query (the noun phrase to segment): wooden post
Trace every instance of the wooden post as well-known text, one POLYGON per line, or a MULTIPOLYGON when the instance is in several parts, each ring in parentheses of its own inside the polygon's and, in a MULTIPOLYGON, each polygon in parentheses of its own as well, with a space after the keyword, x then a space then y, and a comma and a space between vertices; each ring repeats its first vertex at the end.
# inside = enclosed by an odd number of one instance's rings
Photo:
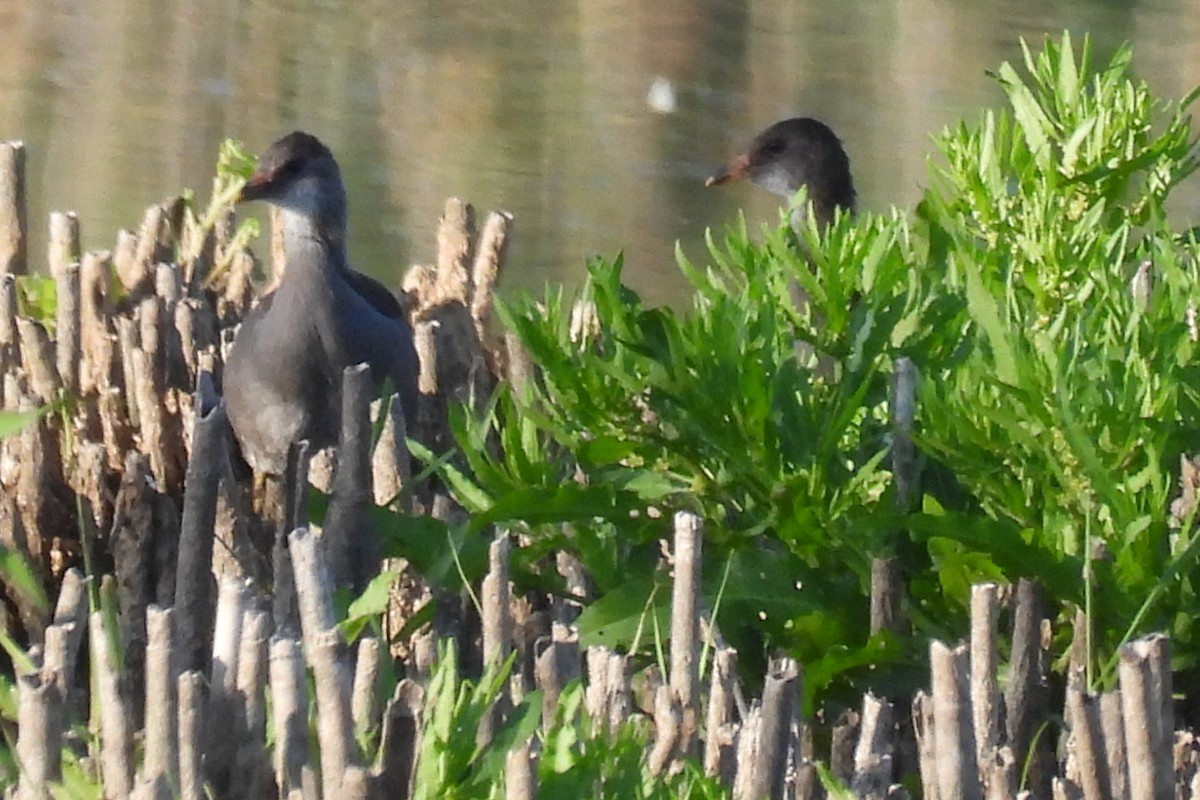
POLYGON ((25 151, 24 143, 19 141, 0 142, 0 274, 24 274, 28 273, 27 254, 27 213, 25 151))
POLYGON ((322 536, 324 554, 334 587, 347 587, 357 594, 364 589, 368 580, 378 569, 381 559, 377 538, 370 529, 369 510, 373 503, 373 495, 370 451, 372 434, 370 419, 370 404, 373 389, 369 367, 364 363, 344 368, 342 379, 342 410, 341 429, 333 487, 322 536))
POLYGON ((969 689, 968 668, 968 651, 965 645, 952 649, 935 640, 930 647, 931 679, 933 703, 933 729, 936 758, 936 775, 939 797, 967 800, 982 800, 981 786, 977 764, 969 689))
POLYGON ((849 785, 856 796, 865 800, 886 800, 892 782, 893 760, 895 740, 894 707, 890 702, 868 693, 864 698, 860 722, 860 735, 854 751, 852 777, 849 785))
POLYGON ((18 317, 16 321, 24 367, 30 376, 30 388, 38 403, 49 403, 55 399, 62 384, 58 374, 54 345, 47 332, 41 324, 24 317, 18 317))
POLYGON ((252 607, 244 612, 237 662, 236 690, 234 696, 234 705, 239 726, 238 745, 232 764, 231 788, 240 786, 240 795, 246 799, 265 796, 270 780, 271 770, 266 751, 266 703, 265 692, 268 668, 267 650, 269 633, 270 617, 267 611, 252 607))
POLYGON ((508 233, 512 220, 510 212, 490 212, 479 236, 472 272, 473 291, 471 301, 471 314, 476 326, 476 334, 481 344, 487 342, 488 326, 492 316, 495 289, 508 243, 508 233))
POLYGON ((467 306, 471 292, 471 275, 468 269, 472 256, 472 246, 474 231, 474 212, 472 207, 457 197, 447 199, 437 232, 437 283, 431 305, 455 301, 467 306))
POLYGON ((695 755, 698 742, 699 716, 699 693, 696 687, 699 676, 699 602, 703 541, 703 524, 699 517, 689 512, 676 512, 674 519, 674 569, 669 684, 673 703, 677 704, 680 721, 680 735, 676 745, 676 755, 681 757, 695 755))
MULTIPOLYGON (((483 661, 485 668, 497 668, 504 663, 512 649, 512 623, 508 565, 509 553, 509 539, 507 531, 501 530, 489 547, 489 569, 481 584, 481 612, 483 661)), ((481 721, 478 740, 480 745, 490 742, 494 733, 503 723, 511 707, 511 699, 507 690, 503 688, 493 706, 481 721)))
POLYGON ((380 719, 380 703, 377 688, 380 672, 380 657, 381 644, 378 638, 370 636, 361 638, 358 644, 351 700, 351 707, 356 733, 360 738, 373 736, 378 730, 380 719))
POLYGON ((179 717, 178 721, 179 745, 179 800, 205 800, 203 761, 204 723, 204 677, 200 671, 186 671, 178 677, 178 689, 179 717))
POLYGON ((174 605, 177 615, 177 655, 181 669, 195 669, 206 665, 205 654, 214 619, 212 561, 217 492, 225 461, 228 425, 223 403, 216 395, 209 376, 204 374, 198 382, 195 403, 197 411, 193 437, 193 453, 187 468, 174 605))
POLYGON ((505 800, 534 800, 537 796, 537 768, 540 755, 540 747, 536 739, 530 738, 521 745, 511 750, 506 757, 505 770, 505 800))
POLYGON ((1121 647, 1119 669, 1129 773, 1129 795, 1132 800, 1157 800, 1171 797, 1174 790, 1173 737, 1173 716, 1170 711, 1171 691, 1168 642, 1165 636, 1155 634, 1137 640, 1121 647))
POLYGON ((323 797, 338 797, 342 776, 354 758, 353 725, 351 707, 351 676, 342 657, 342 641, 337 629, 332 600, 332 586, 319 542, 308 530, 298 529, 291 534, 289 539, 298 595, 305 653, 313 671, 317 710, 317 733, 320 751, 323 797))
POLYGON ((1074 743, 1074 751, 1078 772, 1078 782, 1085 800, 1103 800, 1114 796, 1111 789, 1110 769, 1106 759, 1106 752, 1100 717, 1099 698, 1086 692, 1081 679, 1076 675, 1068 679, 1067 696, 1067 709, 1071 722, 1070 735, 1074 743))
POLYGON ((209 726, 205 732, 204 771, 215 792, 222 797, 228 795, 231 787, 231 769, 242 732, 237 724, 231 724, 237 717, 237 694, 238 659, 242 637, 241 625, 247 608, 247 589, 241 580, 223 576, 219 581, 215 619, 212 632, 212 647, 209 671, 209 693, 205 710, 206 720, 223 722, 209 726))
POLYGON ((62 696, 56 683, 46 675, 17 675, 18 735, 15 752, 20 769, 19 781, 15 798, 19 800, 40 800, 49 796, 46 791, 48 783, 59 779, 61 775, 62 734, 64 725, 62 696))
POLYGON ((299 528, 291 533, 288 538, 298 600, 302 634, 306 649, 313 647, 314 643, 310 638, 315 633, 333 629, 337 623, 332 599, 333 587, 322 553, 319 538, 306 528, 299 528))
MULTIPOLYGON (((411 457, 406 440, 410 422, 405 419, 399 395, 393 393, 386 405, 387 413, 380 436, 372 455, 372 480, 376 505, 386 505, 396 500, 403 490, 412 486, 411 457)), ((412 506, 410 497, 407 506, 412 506)))
POLYGON ((113 643, 108 636, 103 613, 98 611, 91 614, 89 628, 91 653, 98 699, 96 706, 100 715, 101 751, 101 767, 105 797, 109 800, 121 800, 133 789, 133 733, 128 705, 120 690, 120 674, 113 643))
POLYGON ((553 721, 560 695, 567 684, 579 676, 581 667, 581 660, 577 634, 564 626, 554 624, 550 641, 539 643, 542 648, 538 654, 536 664, 537 685, 544 693, 542 712, 543 723, 549 725, 553 721))
POLYGON ((706 776, 719 776, 724 786, 731 787, 735 765, 733 726, 734 694, 736 677, 737 650, 727 647, 720 647, 714 653, 705 738, 704 767, 706 776))
POLYGON ((788 773, 787 757, 791 735, 790 727, 795 711, 794 705, 799 694, 799 683, 802 679, 799 664, 790 658, 773 659, 763 690, 761 729, 758 748, 759 762, 750 796, 756 798, 769 797, 773 800, 781 800, 785 793, 785 778, 788 773))
POLYGON ((970 692, 977 761, 981 775, 994 758, 994 751, 1001 741, 1001 699, 997 677, 997 623, 999 607, 999 585, 992 583, 974 585, 971 590, 970 674, 970 692))
POLYGON ((418 752, 424 702, 424 690, 414 681, 405 678, 398 684, 385 713, 381 739, 379 765, 377 769, 377 787, 382 797, 390 798, 409 798, 412 793, 412 784, 418 752))
POLYGON ((1040 584, 1022 578, 1018 584, 1013 614, 1014 620, 1009 680, 1005 699, 1008 741, 1018 762, 1024 765, 1027 758, 1033 762, 1029 765, 1030 786, 1038 796, 1049 795, 1049 775, 1050 765, 1049 740, 1046 736, 1038 740, 1035 747, 1034 735, 1038 726, 1048 713, 1048 691, 1041 625, 1043 616, 1040 584))
POLYGON ((310 644, 307 652, 308 662, 312 666, 317 714, 317 735, 319 744, 323 797, 339 797, 344 774, 355 762, 355 752, 350 693, 350 677, 341 656, 343 646, 340 635, 334 627, 305 637, 310 644))
POLYGON ((49 240, 47 262, 51 277, 57 279, 63 270, 68 266, 79 261, 81 256, 79 219, 74 211, 53 211, 49 217, 49 240))
POLYGON ((670 687, 660 683, 656 688, 654 695, 654 737, 647 759, 647 767, 651 775, 659 776, 666 770, 679 746, 681 721, 679 705, 674 701, 670 687))
POLYGON ((142 775, 145 780, 155 781, 162 777, 172 786, 178 781, 178 724, 179 716, 176 700, 177 683, 172 662, 173 610, 151 605, 147 610, 146 621, 147 632, 145 694, 145 754, 142 775))
POLYGON ((1116 800, 1129 800, 1129 777, 1122 695, 1120 691, 1110 691, 1102 694, 1100 698, 1100 720, 1105 748, 1104 758, 1109 768, 1111 784, 1111 796, 1116 800))
POLYGON ((291 797, 293 792, 300 791, 303 785, 302 772, 308 758, 308 729, 307 725, 308 703, 306 673, 299 640, 276 637, 271 640, 269 665, 272 705, 276 781, 281 797, 291 797))

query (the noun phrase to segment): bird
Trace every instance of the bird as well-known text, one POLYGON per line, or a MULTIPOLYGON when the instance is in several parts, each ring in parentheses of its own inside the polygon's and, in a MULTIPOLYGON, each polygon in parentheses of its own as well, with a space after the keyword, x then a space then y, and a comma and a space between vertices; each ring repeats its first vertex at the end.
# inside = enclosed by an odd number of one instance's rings
MULTIPOLYGON (((839 138, 827 124, 809 117, 796 117, 777 122, 759 133, 744 152, 735 156, 722 168, 706 180, 706 186, 721 185, 746 179, 790 201, 802 188, 806 189, 807 202, 792 209, 792 230, 799 231, 807 224, 809 212, 820 230, 826 229, 839 209, 853 215, 856 209, 856 196, 848 156, 839 138)), ((828 354, 821 353, 808 341, 797 339, 794 348, 797 362, 813 365, 814 373, 831 382, 837 374, 836 364, 828 354)), ((825 316, 812 309, 812 298, 796 278, 787 281, 787 292, 791 305, 801 317, 811 317, 815 326, 825 327, 825 316)), ((858 292, 851 296, 851 304, 858 304, 858 292)), ((807 253, 806 244, 796 242, 801 251, 807 253)))
POLYGON ((238 203, 261 200, 278 207, 286 267, 278 286, 246 316, 234 338, 224 371, 224 394, 228 417, 242 455, 251 467, 266 474, 282 475, 290 445, 306 439, 314 450, 337 443, 340 428, 342 371, 345 367, 367 362, 377 391, 387 379, 399 395, 405 417, 410 423, 416 415, 418 363, 412 332, 399 301, 379 282, 351 268, 347 252, 347 196, 337 161, 329 148, 311 134, 297 130, 275 141, 260 157, 255 171, 241 190, 238 203))
MULTIPOLYGON (((822 229, 831 222, 837 209, 853 214, 856 206, 856 196, 848 157, 840 140, 828 125, 814 118, 798 117, 777 122, 758 134, 745 151, 735 156, 722 168, 706 180, 706 186, 717 186, 746 179, 767 190, 790 200, 802 188, 806 188, 814 219, 822 229)), ((806 222, 806 208, 797 208, 793 220, 797 227, 806 222)))

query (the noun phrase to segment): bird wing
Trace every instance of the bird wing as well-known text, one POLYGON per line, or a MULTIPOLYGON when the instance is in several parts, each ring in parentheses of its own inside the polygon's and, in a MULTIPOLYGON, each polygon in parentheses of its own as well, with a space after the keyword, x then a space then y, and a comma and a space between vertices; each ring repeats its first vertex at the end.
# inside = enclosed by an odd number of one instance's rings
POLYGON ((345 273, 346 278, 352 289, 370 304, 377 311, 382 315, 396 319, 404 319, 405 315, 402 307, 394 294, 381 283, 373 278, 349 268, 345 273))

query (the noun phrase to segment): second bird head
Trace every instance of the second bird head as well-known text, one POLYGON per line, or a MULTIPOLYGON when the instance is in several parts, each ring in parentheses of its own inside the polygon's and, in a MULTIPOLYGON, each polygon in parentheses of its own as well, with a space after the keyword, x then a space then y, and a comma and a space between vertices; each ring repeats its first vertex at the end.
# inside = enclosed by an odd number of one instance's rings
POLYGON ((853 213, 856 197, 848 158, 840 140, 832 130, 821 121, 810 118, 793 118, 776 123, 759 134, 745 151, 733 157, 726 166, 707 179, 706 185, 713 186, 743 180, 748 180, 771 192, 789 199, 802 188, 806 189, 821 222, 827 222, 836 207, 853 213))

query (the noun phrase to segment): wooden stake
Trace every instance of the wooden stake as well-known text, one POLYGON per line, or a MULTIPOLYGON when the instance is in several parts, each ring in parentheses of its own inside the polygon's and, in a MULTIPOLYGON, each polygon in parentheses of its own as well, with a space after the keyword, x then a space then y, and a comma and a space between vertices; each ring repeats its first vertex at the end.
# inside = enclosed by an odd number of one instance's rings
POLYGON ((1169 651, 1165 637, 1156 634, 1139 639, 1121 648, 1119 670, 1129 773, 1129 795, 1132 800, 1154 800, 1171 797, 1174 790, 1172 716, 1169 711, 1171 688, 1169 676, 1169 651))
POLYGON ((179 796, 181 800, 205 800, 203 764, 204 720, 204 676, 198 671, 186 671, 178 677, 179 718, 178 722, 179 740, 179 796))
POLYGON ((699 725, 699 693, 696 687, 699 676, 699 595, 704 531, 701 518, 689 512, 676 512, 674 520, 672 620, 670 650, 670 668, 669 683, 673 701, 678 704, 680 719, 680 736, 677 742, 676 755, 680 757, 693 756, 697 752, 699 725))
POLYGON ((370 448, 372 437, 370 406, 373 389, 369 367, 365 363, 345 368, 342 378, 342 419, 333 489, 322 535, 324 554, 334 587, 346 587, 357 595, 365 588, 369 578, 377 572, 381 559, 377 538, 371 530, 369 514, 373 501, 370 448))
POLYGON ((27 214, 25 152, 24 143, 19 141, 0 142, 0 274, 24 274, 28 273, 27 254, 27 214))
POLYGON ((356 733, 360 739, 368 738, 374 735, 379 729, 381 711, 377 688, 380 671, 380 640, 375 637, 363 637, 359 642, 355 667, 351 703, 352 716, 356 733))
POLYGON ((934 743, 936 748, 938 796, 942 798, 961 798, 965 800, 982 800, 981 784, 977 767, 968 678, 968 650, 964 644, 952 650, 940 642, 934 640, 930 647, 931 678, 933 702, 934 743))
POLYGON ((1001 742, 1001 699, 997 677, 998 658, 996 644, 998 636, 997 625, 999 606, 999 585, 992 583, 974 585, 971 590, 970 672, 970 693, 978 767, 981 775, 985 773, 985 766, 994 760, 993 751, 1001 742))
MULTIPOLYGON (((512 623, 508 565, 510 543, 507 531, 500 530, 489 547, 489 570, 482 583, 481 591, 482 639, 482 654, 485 668, 496 667, 504 663, 512 651, 512 623)), ((507 689, 502 689, 493 706, 481 722, 477 742, 481 746, 491 741, 495 731, 499 729, 511 708, 512 699, 507 689)))
POLYGON ((62 271, 68 266, 79 261, 81 255, 79 222, 77 214, 73 211, 54 211, 49 214, 49 240, 47 262, 51 277, 57 280, 62 271))
POLYGON ((47 788, 49 782, 59 780, 61 776, 62 735, 64 726, 62 697, 56 682, 37 673, 17 676, 18 734, 15 752, 20 769, 16 800, 38 800, 48 797, 47 788))
POLYGON ((196 393, 195 405, 198 410, 193 437, 193 453, 187 469, 174 604, 177 614, 177 655, 181 669, 192 669, 206 665, 207 642, 211 634, 215 610, 213 603, 213 579, 211 571, 218 485, 227 457, 228 424, 223 404, 215 393, 209 378, 202 374, 196 393))
POLYGON ((290 797, 293 791, 300 791, 303 787, 302 770, 308 759, 308 728, 307 724, 308 704, 306 672, 299 641, 295 639, 275 637, 271 641, 269 665, 271 689, 276 781, 281 797, 290 797))
POLYGON ((108 800, 121 800, 133 789, 133 733, 128 705, 120 690, 120 672, 113 646, 105 626, 104 614, 98 611, 91 614, 89 628, 94 681, 98 696, 97 708, 100 716, 101 750, 101 772, 103 777, 104 795, 108 800))
POLYGON ((437 233, 437 284, 430 305, 456 301, 466 307, 471 295, 471 276, 467 266, 471 261, 474 230, 474 213, 472 207, 458 198, 451 197, 447 200, 437 233))

